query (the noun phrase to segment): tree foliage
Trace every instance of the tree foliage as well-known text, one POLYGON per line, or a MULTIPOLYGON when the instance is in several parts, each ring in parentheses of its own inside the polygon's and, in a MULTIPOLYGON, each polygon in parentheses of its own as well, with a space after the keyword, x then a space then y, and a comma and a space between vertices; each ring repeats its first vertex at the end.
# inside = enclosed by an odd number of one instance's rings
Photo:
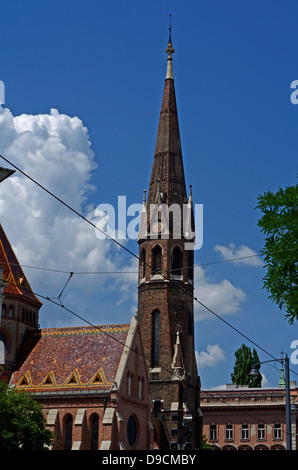
POLYGON ((28 392, 22 391, 16 391, 8 387, 5 382, 0 381, 0 450, 7 450, 11 451, 18 450, 39 450, 46 449, 51 443, 53 436, 51 432, 45 428, 45 420, 42 411, 42 407, 28 392))
POLYGON ((249 387, 261 387, 262 378, 260 373, 256 379, 252 380, 249 374, 254 364, 259 372, 260 368, 260 361, 257 353, 254 348, 252 353, 250 346, 249 348, 243 343, 239 349, 235 351, 235 361, 234 370, 231 375, 231 379, 233 384, 241 385, 245 385, 249 387))
POLYGON ((202 450, 210 450, 212 449, 210 444, 207 442, 207 438, 204 434, 202 437, 202 450))
POLYGON ((298 183, 297 185, 279 189, 276 193, 269 191, 258 197, 258 203, 257 207, 263 214, 259 220, 258 224, 265 236, 265 244, 261 252, 264 257, 267 273, 263 279, 264 283, 263 287, 270 293, 269 297, 281 309, 285 309, 285 316, 291 324, 298 319, 298 289, 297 285, 298 273, 298 183))

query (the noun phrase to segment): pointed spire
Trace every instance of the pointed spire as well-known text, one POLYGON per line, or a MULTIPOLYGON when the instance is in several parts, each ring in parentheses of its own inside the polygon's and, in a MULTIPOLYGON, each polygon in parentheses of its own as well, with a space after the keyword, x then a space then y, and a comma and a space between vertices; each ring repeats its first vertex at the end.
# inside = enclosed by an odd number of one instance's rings
POLYGON ((138 240, 144 239, 147 235, 147 212, 146 195, 146 191, 144 188, 143 193, 143 201, 141 213, 140 217, 139 230, 138 236, 138 240))
POLYGON ((160 179, 158 179, 157 182, 157 188, 155 200, 155 204, 160 205, 162 202, 162 197, 160 189, 160 179))
POLYGON ((174 373, 173 374, 172 379, 182 378, 184 374, 184 368, 182 352, 180 340, 179 330, 176 333, 176 342, 174 346, 174 354, 173 358, 172 367, 174 369, 174 373))
POLYGON ((160 179, 160 191, 163 195, 162 202, 169 206, 173 203, 184 204, 186 196, 186 192, 179 127, 176 99, 172 67, 172 55, 174 51, 172 46, 171 31, 171 26, 167 51, 168 55, 168 62, 167 73, 165 82, 157 134, 153 165, 147 201, 148 204, 154 204, 157 192, 157 180, 160 179))
POLYGON ((187 205, 185 213, 184 228, 184 234, 187 239, 187 240, 195 242, 195 236, 194 219, 193 208, 192 189, 192 185, 189 185, 189 196, 187 200, 187 205))

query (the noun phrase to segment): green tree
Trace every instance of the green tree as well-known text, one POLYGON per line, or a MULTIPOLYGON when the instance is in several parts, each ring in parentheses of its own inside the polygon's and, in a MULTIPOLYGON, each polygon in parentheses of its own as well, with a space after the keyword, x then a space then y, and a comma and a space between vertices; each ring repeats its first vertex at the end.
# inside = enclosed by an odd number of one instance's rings
POLYGON ((210 450, 212 449, 210 444, 207 443, 207 438, 204 434, 202 437, 202 450, 210 450))
POLYGON ((0 450, 39 450, 46 449, 51 444, 53 436, 52 432, 45 428, 45 420, 42 411, 41 405, 37 403, 36 399, 26 391, 16 391, 8 387, 5 382, 0 381, 0 450))
POLYGON ((278 305, 280 309, 285 309, 285 316, 291 324, 298 319, 298 290, 297 286, 298 274, 298 183, 294 186, 289 186, 284 189, 280 188, 276 193, 269 191, 258 197, 258 204, 256 208, 260 210, 263 214, 259 220, 258 224, 265 236, 265 244, 261 252, 264 257, 267 272, 263 280, 264 284, 263 287, 270 293, 269 298, 278 305))
POLYGON ((260 373, 256 379, 252 380, 249 374, 251 370, 253 365, 255 364, 257 369, 260 370, 260 363, 258 355, 254 348, 252 353, 250 346, 249 348, 244 343, 239 349, 235 351, 235 363, 233 372, 231 376, 232 383, 239 385, 245 385, 249 387, 261 387, 262 378, 260 373))

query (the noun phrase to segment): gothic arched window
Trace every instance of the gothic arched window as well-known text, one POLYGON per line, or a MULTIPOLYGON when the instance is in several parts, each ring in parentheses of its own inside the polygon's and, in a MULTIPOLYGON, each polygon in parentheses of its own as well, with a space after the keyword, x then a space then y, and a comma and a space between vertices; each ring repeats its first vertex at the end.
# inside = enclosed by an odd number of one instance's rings
POLYGON ((4 304, 2 304, 2 310, 1 314, 3 317, 6 316, 6 305, 4 304))
POLYGON ((96 414, 95 413, 92 417, 91 422, 91 450, 98 450, 99 429, 99 416, 96 414))
POLYGON ((161 272, 162 264, 162 254, 161 247, 158 245, 157 245, 153 248, 152 253, 152 261, 153 275, 154 273, 158 274, 161 272))
POLYGON ((8 313, 8 317, 13 318, 14 316, 14 308, 11 304, 9 307, 8 313))
POLYGON ((193 280, 194 258, 194 254, 192 250, 188 252, 188 276, 189 280, 193 280))
POLYGON ((144 279, 145 278, 145 274, 146 260, 145 249, 142 249, 140 260, 140 280, 144 279))
POLYGON ((72 446, 72 442, 73 424, 73 419, 71 415, 67 415, 66 419, 65 420, 65 430, 64 428, 65 434, 65 439, 64 450, 71 450, 72 446))
POLYGON ((152 353, 151 357, 152 367, 155 367, 159 365, 159 353, 160 331, 160 314, 158 310, 157 310, 153 312, 152 317, 152 353))
POLYGON ((181 274, 181 261, 182 255, 181 251, 179 247, 175 247, 172 254, 172 275, 176 276, 180 276, 181 274))

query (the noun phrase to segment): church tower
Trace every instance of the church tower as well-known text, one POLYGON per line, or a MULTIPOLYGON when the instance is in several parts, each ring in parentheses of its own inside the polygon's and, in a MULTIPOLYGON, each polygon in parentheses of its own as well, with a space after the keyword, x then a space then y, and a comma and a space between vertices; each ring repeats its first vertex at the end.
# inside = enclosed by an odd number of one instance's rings
POLYGON ((0 329, 0 372, 6 369, 10 371, 14 369, 22 351, 22 345, 26 335, 38 332, 39 309, 43 305, 34 294, 28 281, 18 261, 11 245, 0 223, 0 267, 2 267, 3 273, 2 278, 5 285, 3 293, 0 329))
POLYGON ((138 238, 139 252, 138 315, 153 402, 152 415, 155 431, 155 440, 160 449, 196 449, 200 447, 201 437, 201 424, 199 404, 200 381, 197 371, 194 344, 193 271, 194 222, 191 187, 187 195, 184 172, 172 64, 173 47, 170 33, 167 50, 167 69, 158 128, 152 171, 147 200, 145 190, 138 238))

